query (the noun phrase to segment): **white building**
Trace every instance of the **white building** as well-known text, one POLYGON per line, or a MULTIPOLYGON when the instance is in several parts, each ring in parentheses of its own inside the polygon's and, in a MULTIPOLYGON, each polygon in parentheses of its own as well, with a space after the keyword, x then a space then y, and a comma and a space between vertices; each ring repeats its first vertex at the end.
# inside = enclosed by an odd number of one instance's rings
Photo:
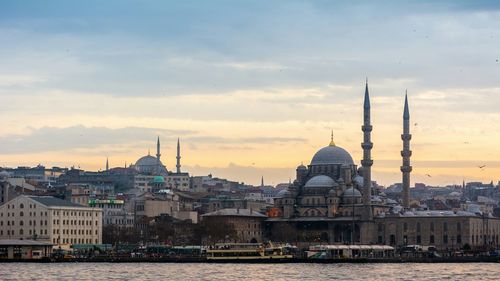
POLYGON ((116 199, 90 199, 88 203, 90 207, 97 207, 102 209, 103 213, 102 218, 103 226, 112 225, 119 227, 131 228, 134 227, 135 220, 135 216, 133 212, 128 212, 125 207, 125 203, 124 200, 116 199))
POLYGON ((72 244, 102 244, 102 209, 87 207, 57 198, 49 196, 33 196, 21 195, 0 206, 0 239, 34 239, 51 242, 55 245, 63 247, 68 247, 72 244))

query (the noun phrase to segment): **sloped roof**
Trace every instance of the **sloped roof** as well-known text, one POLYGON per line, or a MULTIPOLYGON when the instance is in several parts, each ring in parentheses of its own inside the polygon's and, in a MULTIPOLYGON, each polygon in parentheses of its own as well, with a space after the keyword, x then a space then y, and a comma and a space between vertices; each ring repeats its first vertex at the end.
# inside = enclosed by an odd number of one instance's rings
POLYGON ((44 205, 49 207, 54 206, 59 207, 88 207, 86 206, 74 203, 73 202, 50 196, 27 196, 27 197, 44 205))

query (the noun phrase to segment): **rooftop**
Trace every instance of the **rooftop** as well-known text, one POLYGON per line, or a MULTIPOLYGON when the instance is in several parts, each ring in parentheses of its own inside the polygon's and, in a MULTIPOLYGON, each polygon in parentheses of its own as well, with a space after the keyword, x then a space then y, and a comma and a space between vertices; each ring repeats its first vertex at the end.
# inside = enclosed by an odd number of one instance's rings
POLYGON ((55 206, 60 207, 58 206, 65 207, 87 207, 82 205, 74 203, 73 202, 50 196, 27 196, 27 197, 40 203, 48 207, 55 206))
POLYGON ((209 213, 202 215, 202 217, 217 216, 234 216, 253 217, 261 217, 263 218, 268 217, 256 211, 254 211, 250 209, 244 209, 229 208, 225 209, 221 209, 214 212, 209 213))
POLYGON ((8 239, 0 239, 0 245, 3 246, 52 246, 53 244, 45 242, 38 241, 32 240, 28 240, 8 239))

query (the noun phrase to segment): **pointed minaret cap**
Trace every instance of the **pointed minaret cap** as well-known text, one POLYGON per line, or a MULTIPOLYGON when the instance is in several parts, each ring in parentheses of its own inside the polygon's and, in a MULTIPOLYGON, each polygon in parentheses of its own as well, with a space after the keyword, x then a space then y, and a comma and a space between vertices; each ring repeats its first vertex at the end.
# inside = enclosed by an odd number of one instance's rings
POLYGON ((407 91, 406 89, 405 96, 405 100, 404 111, 403 118, 405 119, 409 119, 410 117, 408 104, 407 91))
POLYGON ((364 108, 370 108, 369 89, 368 91, 368 78, 366 78, 365 94, 364 99, 364 108))
POLYGON ((336 146, 336 145, 333 139, 333 131, 332 129, 331 136, 331 141, 329 145, 330 146, 336 146))

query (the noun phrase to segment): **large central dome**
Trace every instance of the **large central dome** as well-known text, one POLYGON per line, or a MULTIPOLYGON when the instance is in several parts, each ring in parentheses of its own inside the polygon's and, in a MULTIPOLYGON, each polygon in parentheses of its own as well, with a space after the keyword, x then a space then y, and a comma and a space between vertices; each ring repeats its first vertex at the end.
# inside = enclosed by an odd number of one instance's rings
POLYGON ((311 161, 311 165, 322 165, 341 164, 354 165, 354 162, 351 156, 347 151, 342 148, 337 146, 332 142, 330 145, 322 148, 318 151, 316 153, 313 157, 311 161))

